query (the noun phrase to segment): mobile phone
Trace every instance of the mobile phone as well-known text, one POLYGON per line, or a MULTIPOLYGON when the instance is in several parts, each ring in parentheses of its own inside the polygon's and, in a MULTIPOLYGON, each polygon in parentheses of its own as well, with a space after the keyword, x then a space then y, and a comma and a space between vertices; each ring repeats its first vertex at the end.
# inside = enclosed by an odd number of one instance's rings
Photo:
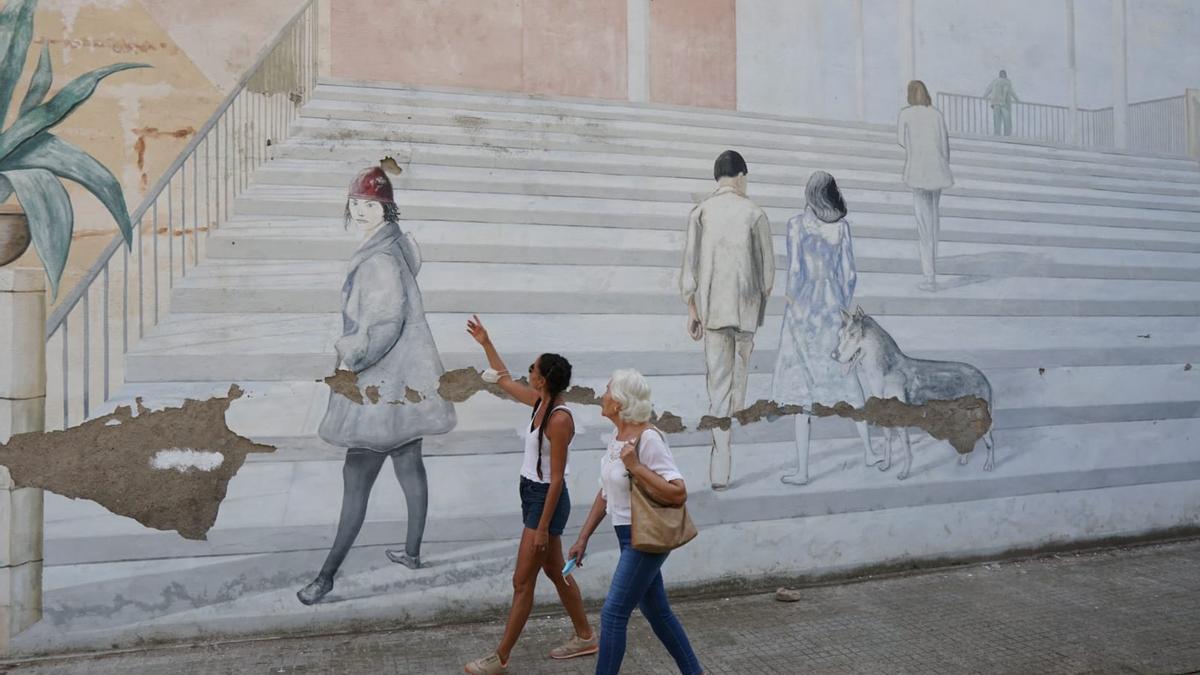
POLYGON ((577 564, 576 558, 571 558, 565 565, 562 570, 562 574, 564 577, 570 575, 577 564))

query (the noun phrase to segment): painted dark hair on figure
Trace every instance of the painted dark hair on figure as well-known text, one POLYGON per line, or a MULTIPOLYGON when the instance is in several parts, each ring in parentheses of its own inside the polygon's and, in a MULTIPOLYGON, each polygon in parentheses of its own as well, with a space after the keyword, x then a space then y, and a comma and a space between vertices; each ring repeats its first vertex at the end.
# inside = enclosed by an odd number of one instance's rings
POLYGON ((538 430, 538 455, 536 468, 539 479, 544 479, 541 464, 543 440, 548 423, 553 411, 554 402, 570 385, 572 373, 572 367, 568 360, 560 355, 551 353, 541 354, 538 360, 538 369, 546 383, 549 399, 546 403, 546 410, 538 430))
MULTIPOLYGON (((389 202, 381 202, 383 208, 384 220, 388 223, 398 223, 400 217, 400 213, 397 205, 389 202)), ((345 206, 343 226, 345 230, 349 229, 350 224, 353 220, 350 209, 350 200, 348 199, 345 206)))
POLYGON ((736 177, 743 174, 748 174, 748 170, 747 165, 743 157, 737 152, 733 150, 726 150, 718 156, 714 164, 714 180, 719 180, 724 177, 736 177))
POLYGON ((825 171, 816 171, 811 175, 806 187, 805 201, 819 220, 828 223, 837 222, 846 216, 847 208, 842 195, 834 177, 825 171))

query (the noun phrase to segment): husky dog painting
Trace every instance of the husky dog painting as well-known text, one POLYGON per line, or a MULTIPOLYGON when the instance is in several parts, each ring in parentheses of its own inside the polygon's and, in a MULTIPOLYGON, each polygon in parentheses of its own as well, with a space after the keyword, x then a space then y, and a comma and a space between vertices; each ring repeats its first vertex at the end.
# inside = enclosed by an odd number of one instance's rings
MULTIPOLYGON (((965 363, 917 359, 906 356, 889 333, 859 307, 853 314, 842 309, 842 322, 837 346, 831 355, 848 370, 855 371, 867 396, 883 399, 895 398, 906 404, 920 405, 936 400, 951 400, 967 396, 977 396, 987 403, 989 411, 994 411, 991 385, 985 375, 975 367, 965 363)), ((887 428, 887 456, 882 468, 886 469, 891 465, 893 438, 897 433, 902 440, 905 453, 904 465, 897 477, 903 481, 910 473, 913 456, 907 428, 887 428)), ((988 451, 984 470, 989 471, 994 467, 994 443, 990 428, 983 438, 988 451)), ((960 456, 960 463, 966 463, 968 455, 960 456)))

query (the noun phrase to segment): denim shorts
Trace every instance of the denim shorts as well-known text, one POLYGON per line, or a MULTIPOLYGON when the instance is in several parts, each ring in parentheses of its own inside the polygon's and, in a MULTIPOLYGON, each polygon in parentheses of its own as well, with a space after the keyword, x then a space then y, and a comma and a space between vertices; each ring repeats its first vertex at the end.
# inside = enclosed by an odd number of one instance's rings
MULTIPOLYGON (((520 492, 522 511, 522 519, 525 528, 536 530, 539 526, 545 506, 549 485, 530 480, 522 476, 520 480, 520 492)), ((568 491, 564 483, 563 488, 549 526, 549 535, 554 536, 561 536, 569 519, 570 509, 570 500, 568 491)))

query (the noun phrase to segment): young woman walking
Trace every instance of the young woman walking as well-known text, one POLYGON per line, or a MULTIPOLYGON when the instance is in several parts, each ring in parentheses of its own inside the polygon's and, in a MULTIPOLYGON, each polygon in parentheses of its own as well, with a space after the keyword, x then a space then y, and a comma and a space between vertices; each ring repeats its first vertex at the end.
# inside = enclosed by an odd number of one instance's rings
POLYGON ((949 163, 950 152, 947 129, 942 113, 935 108, 925 84, 919 80, 909 81, 907 92, 908 106, 901 110, 898 122, 898 143, 907 151, 902 181, 913 191, 915 216, 920 243, 919 252, 924 279, 918 287, 928 291, 936 290, 936 265, 939 228, 939 202, 942 190, 953 186, 954 182, 949 163))
POLYGON ((616 432, 607 452, 601 457, 600 489, 577 540, 568 555, 582 565, 589 539, 606 515, 611 515, 620 550, 620 556, 602 612, 600 647, 596 670, 597 675, 619 674, 625 651, 628 622, 634 608, 638 607, 684 675, 703 673, 682 626, 672 611, 667 598, 660 569, 669 554, 648 554, 631 547, 631 478, 662 504, 681 505, 688 499, 686 487, 664 437, 648 423, 652 414, 651 389, 645 378, 635 370, 618 370, 613 375, 602 400, 602 414, 616 425, 616 432))
POLYGON ((570 444, 575 432, 573 417, 561 398, 571 381, 571 364, 558 354, 542 354, 529 368, 529 385, 521 384, 512 378, 479 318, 473 315, 466 329, 483 348, 491 368, 499 373, 499 386, 517 401, 533 408, 532 420, 525 430, 524 455, 520 478, 520 494, 524 527, 513 577, 513 600, 504 635, 495 652, 467 664, 463 670, 472 675, 498 675, 506 673, 510 655, 531 612, 538 572, 542 571, 555 586, 561 601, 571 618, 576 634, 565 644, 551 651, 551 658, 564 659, 596 653, 597 639, 587 619, 580 591, 576 584, 568 583, 561 573, 564 564, 561 537, 570 514, 570 498, 565 482, 570 444))

